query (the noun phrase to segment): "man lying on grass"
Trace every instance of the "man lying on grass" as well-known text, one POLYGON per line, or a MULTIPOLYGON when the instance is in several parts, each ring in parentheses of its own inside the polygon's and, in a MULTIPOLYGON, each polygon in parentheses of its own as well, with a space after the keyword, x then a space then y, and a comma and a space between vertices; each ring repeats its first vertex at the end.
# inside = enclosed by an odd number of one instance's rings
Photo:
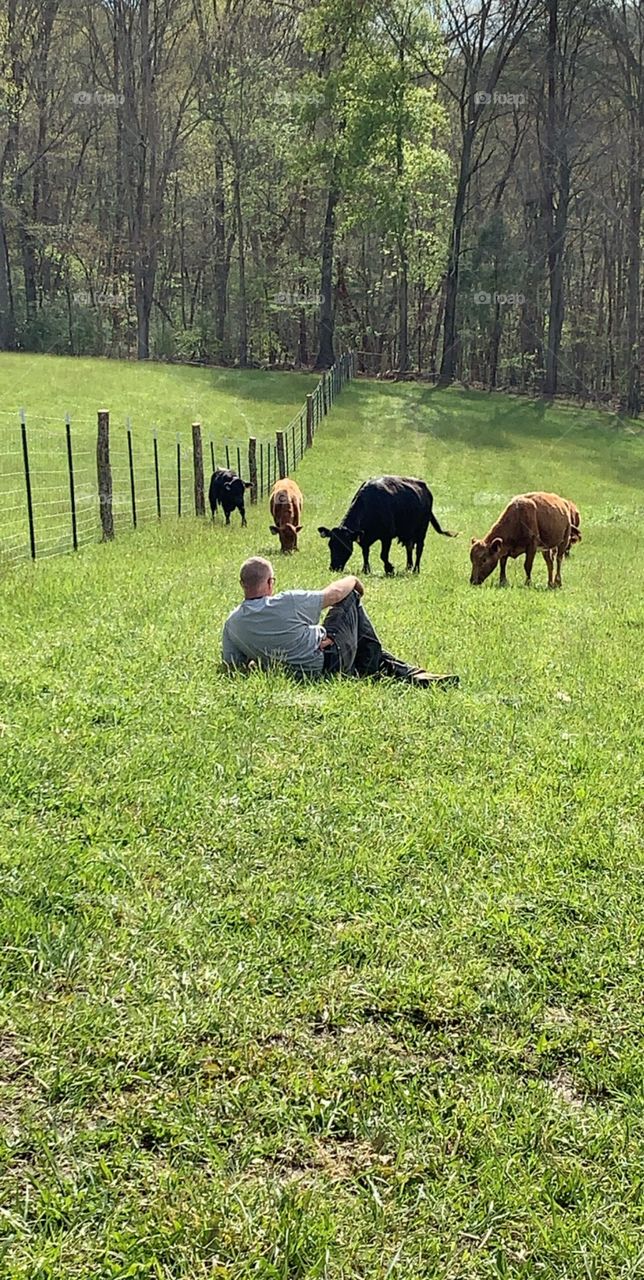
POLYGON ((377 677, 392 677, 420 687, 458 684, 458 677, 451 675, 432 675, 395 658, 383 648, 361 601, 365 589, 357 577, 349 575, 334 582, 322 591, 295 590, 274 594, 275 576, 271 562, 259 556, 245 560, 239 576, 245 599, 229 616, 224 626, 222 647, 224 663, 231 669, 246 669, 254 663, 264 666, 277 662, 286 666, 299 676, 316 677, 339 674, 377 677), (329 609, 322 626, 320 620, 323 609, 329 609))

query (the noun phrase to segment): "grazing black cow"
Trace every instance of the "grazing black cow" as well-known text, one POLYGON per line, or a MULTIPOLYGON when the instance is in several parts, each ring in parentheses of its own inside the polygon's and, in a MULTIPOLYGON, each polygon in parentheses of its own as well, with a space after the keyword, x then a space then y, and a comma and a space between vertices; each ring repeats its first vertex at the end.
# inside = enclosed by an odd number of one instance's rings
POLYGON ((340 525, 332 529, 321 526, 317 529, 321 536, 329 540, 331 571, 343 570, 352 553, 354 541, 362 547, 365 574, 370 573, 369 552, 372 544, 381 540, 381 558, 387 575, 394 574, 394 568, 388 559, 393 538, 405 546, 407 553, 407 569, 412 570, 413 552, 415 547, 414 573, 418 573, 427 530, 429 523, 440 534, 450 537, 458 535, 443 530, 433 513, 433 498, 430 490, 422 480, 395 476, 384 476, 364 482, 357 491, 345 516, 340 525))
POLYGON ((244 481, 231 469, 217 469, 212 475, 209 488, 209 502, 213 520, 219 504, 223 508, 226 526, 230 524, 230 516, 234 510, 240 510, 242 527, 247 525, 244 502, 245 490, 251 487, 250 483, 244 481))

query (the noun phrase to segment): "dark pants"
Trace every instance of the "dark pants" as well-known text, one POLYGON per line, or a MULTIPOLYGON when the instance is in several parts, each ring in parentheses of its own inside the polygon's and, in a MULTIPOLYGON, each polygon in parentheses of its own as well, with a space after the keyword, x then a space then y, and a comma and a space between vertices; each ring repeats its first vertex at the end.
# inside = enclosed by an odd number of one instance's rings
POLYGON ((324 650, 324 674, 342 674, 362 676, 387 676, 407 681, 419 669, 396 659, 383 648, 357 593, 353 591, 340 603, 329 610, 323 623, 328 636, 333 639, 334 644, 324 650))

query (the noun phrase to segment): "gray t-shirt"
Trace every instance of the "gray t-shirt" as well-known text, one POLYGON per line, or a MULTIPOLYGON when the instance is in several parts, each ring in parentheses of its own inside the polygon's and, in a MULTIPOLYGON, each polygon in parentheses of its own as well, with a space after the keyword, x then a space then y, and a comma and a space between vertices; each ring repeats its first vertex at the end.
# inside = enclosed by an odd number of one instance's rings
POLYGON ((320 645, 326 634, 324 627, 319 624, 322 609, 323 593, 319 591, 294 590, 242 602, 228 617, 224 626, 222 645, 224 662, 231 665, 242 665, 252 658, 264 665, 271 661, 283 662, 303 673, 320 674, 324 667, 324 658, 320 645))

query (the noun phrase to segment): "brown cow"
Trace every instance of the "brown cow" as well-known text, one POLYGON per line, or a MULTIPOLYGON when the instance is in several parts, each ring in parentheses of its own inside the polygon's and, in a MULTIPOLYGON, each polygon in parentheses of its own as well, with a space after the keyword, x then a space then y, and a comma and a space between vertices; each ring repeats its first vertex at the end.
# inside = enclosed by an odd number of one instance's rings
POLYGON ((269 526, 270 532, 279 536, 282 552, 287 554, 297 550, 297 536, 303 527, 300 522, 303 505, 303 497, 297 484, 290 477, 277 480, 272 490, 270 497, 270 511, 275 523, 269 526))
POLYGON ((470 582, 474 585, 480 585, 500 563, 500 585, 507 585, 506 568, 507 560, 525 554, 526 585, 530 585, 532 567, 537 550, 541 550, 547 565, 549 587, 561 587, 561 565, 563 557, 570 545, 580 537, 576 526, 577 539, 573 534, 571 503, 555 494, 537 492, 516 496, 508 505, 486 536, 482 540, 472 539, 470 555, 472 566, 470 582), (557 563, 554 571, 555 554, 557 563))
POLYGON ((566 557, 570 555, 571 546, 581 541, 582 537, 580 527, 580 513, 576 505, 570 500, 566 500, 570 512, 571 530, 570 541, 565 553, 566 557))

